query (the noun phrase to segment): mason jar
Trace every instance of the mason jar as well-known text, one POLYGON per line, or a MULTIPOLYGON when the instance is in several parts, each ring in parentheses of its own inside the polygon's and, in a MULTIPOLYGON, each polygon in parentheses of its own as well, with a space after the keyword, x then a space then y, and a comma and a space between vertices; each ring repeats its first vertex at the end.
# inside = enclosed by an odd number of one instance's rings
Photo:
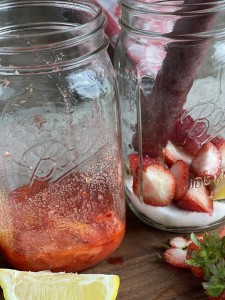
POLYGON ((33 271, 44 270, 74 272, 91 267, 109 256, 121 243, 125 229, 125 210, 120 133, 118 110, 118 95, 114 71, 107 53, 108 42, 104 33, 106 19, 98 5, 88 1, 59 1, 11 0, 0 3, 0 175, 0 249, 7 261, 16 269, 33 271))
POLYGON ((123 151, 125 166, 125 187, 128 204, 136 215, 147 224, 164 230, 185 232, 201 230, 222 224, 225 220, 225 58, 225 3, 221 0, 216 1, 198 0, 173 1, 121 0, 122 16, 120 20, 121 32, 115 52, 115 58, 114 63, 117 75, 119 88, 122 129, 123 151))

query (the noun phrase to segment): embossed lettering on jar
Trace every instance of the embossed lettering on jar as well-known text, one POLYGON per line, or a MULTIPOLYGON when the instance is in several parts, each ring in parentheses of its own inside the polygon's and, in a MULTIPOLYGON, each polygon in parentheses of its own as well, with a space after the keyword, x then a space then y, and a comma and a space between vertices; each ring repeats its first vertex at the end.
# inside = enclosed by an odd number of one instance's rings
POLYGON ((104 34, 105 18, 99 6, 85 1, 22 1, 4 1, 0 6, 0 65, 0 108, 1 112, 0 139, 0 170, 1 174, 0 185, 0 248, 8 262, 17 269, 27 270, 79 271, 98 263, 113 252, 119 245, 123 237, 125 228, 125 212, 120 135, 117 106, 118 102, 114 72, 106 50, 108 45, 104 34))
POLYGON ((224 116, 225 108, 225 5, 224 1, 219 1, 198 0, 194 2, 189 0, 179 1, 163 1, 159 3, 155 1, 121 0, 122 16, 120 21, 122 30, 115 52, 115 67, 118 79, 120 98, 122 129, 123 151, 126 172, 125 187, 129 206, 138 217, 146 223, 164 230, 186 232, 216 226, 223 223, 225 219, 225 122, 224 116))

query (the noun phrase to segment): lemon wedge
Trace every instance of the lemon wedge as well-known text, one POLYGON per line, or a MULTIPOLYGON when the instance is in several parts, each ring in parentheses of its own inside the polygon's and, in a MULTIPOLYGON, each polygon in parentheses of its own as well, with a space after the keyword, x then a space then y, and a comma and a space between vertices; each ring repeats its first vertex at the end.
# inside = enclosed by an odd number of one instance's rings
POLYGON ((214 200, 224 200, 225 198, 225 180, 223 180, 221 181, 216 183, 214 187, 214 200))
POLYGON ((50 271, 32 272, 19 271, 7 269, 0 269, 0 284, 3 290, 4 296, 6 300, 115 300, 117 296, 120 282, 119 277, 115 275, 93 274, 84 274, 62 273, 51 273, 50 271))

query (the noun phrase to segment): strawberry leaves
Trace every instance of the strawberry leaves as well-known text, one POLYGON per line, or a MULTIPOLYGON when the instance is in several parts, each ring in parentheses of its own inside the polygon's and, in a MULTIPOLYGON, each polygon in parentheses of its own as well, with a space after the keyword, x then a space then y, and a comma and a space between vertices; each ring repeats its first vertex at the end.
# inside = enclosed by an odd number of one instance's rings
POLYGON ((210 266, 210 271, 211 275, 210 279, 202 284, 208 295, 214 297, 218 297, 224 292, 225 288, 225 260, 222 258, 220 258, 217 264, 214 264, 210 266))
POLYGON ((187 240, 182 237, 177 237, 170 240, 170 247, 172 248, 166 250, 164 257, 166 261, 174 266, 183 267, 189 268, 195 276, 199 277, 203 280, 202 284, 204 288, 210 299, 216 300, 220 300, 225 299, 225 236, 220 233, 224 231, 223 227, 218 234, 217 232, 211 233, 206 232, 202 235, 198 236, 192 232, 190 236, 190 240, 187 240), (184 254, 186 251, 186 256, 184 259, 184 254))

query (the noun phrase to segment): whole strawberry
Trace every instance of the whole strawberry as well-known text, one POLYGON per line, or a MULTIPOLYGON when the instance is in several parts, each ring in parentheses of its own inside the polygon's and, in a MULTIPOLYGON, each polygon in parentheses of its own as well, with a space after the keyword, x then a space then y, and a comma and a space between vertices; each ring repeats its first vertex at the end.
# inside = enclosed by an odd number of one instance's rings
POLYGON ((205 280, 209 280, 211 276, 211 267, 219 262, 222 257, 222 260, 225 256, 225 237, 220 238, 218 233, 214 233, 210 234, 206 231, 201 237, 197 237, 193 232, 191 236, 192 243, 190 243, 187 248, 187 263, 194 274, 199 277, 205 280))

